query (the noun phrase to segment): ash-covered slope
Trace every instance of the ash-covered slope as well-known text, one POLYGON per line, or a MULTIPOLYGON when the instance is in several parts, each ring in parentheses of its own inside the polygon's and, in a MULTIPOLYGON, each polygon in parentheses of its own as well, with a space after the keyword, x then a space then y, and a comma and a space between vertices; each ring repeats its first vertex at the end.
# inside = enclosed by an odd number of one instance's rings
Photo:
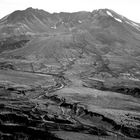
POLYGON ((45 62, 54 65, 56 64, 62 71, 64 70, 70 70, 69 65, 72 65, 72 67, 83 66, 87 65, 95 68, 94 63, 100 70, 118 74, 120 72, 124 73, 130 71, 139 71, 140 37, 139 24, 135 23, 120 15, 111 10, 105 9, 96 10, 92 12, 63 13, 55 13, 51 14, 42 10, 29 8, 23 11, 16 11, 2 19, 1 19, 0 23, 1 33, 1 43, 0 47, 2 52, 0 56, 6 58, 23 58, 28 61, 32 60, 38 63, 43 63, 45 62), (63 69, 62 66, 66 68, 63 69))

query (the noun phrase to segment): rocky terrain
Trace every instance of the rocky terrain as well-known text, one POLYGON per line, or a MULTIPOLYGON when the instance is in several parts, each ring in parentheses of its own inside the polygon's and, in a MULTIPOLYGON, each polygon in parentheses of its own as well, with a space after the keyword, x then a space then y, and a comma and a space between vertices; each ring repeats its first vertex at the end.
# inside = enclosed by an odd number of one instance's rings
POLYGON ((90 12, 80 11, 82 12, 68 13, 63 12, 59 13, 49 13, 43 10, 29 8, 22 11, 16 11, 0 19, 0 138, 6 140, 66 140, 136 140, 140 139, 140 24, 132 21, 117 13, 108 9, 101 9, 90 12))

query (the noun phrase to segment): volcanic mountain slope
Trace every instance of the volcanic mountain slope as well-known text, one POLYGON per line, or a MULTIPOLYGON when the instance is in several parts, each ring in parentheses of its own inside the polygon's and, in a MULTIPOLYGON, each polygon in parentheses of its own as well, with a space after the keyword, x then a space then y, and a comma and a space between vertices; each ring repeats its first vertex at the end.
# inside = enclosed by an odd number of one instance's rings
POLYGON ((0 97, 1 102, 0 107, 0 134, 3 139, 9 138, 17 139, 21 138, 28 139, 43 139, 46 137, 52 139, 69 139, 76 140, 99 139, 121 139, 125 138, 130 139, 140 138, 140 112, 139 108, 140 104, 140 56, 140 25, 122 16, 111 10, 107 9, 94 10, 93 12, 84 12, 86 11, 71 13, 49 13, 43 10, 29 8, 22 11, 16 11, 8 15, 0 20, 0 97))
POLYGON ((47 65, 49 64, 55 72, 60 71, 58 72, 68 71, 76 69, 81 69, 80 73, 89 70, 99 72, 99 71, 106 72, 114 76, 117 76, 121 73, 126 73, 137 74, 139 70, 139 56, 140 50, 139 43, 140 45, 139 25, 121 16, 110 10, 106 9, 99 10, 91 12, 63 13, 57 13, 51 14, 44 11, 30 8, 29 8, 24 11, 16 11, 1 20, 1 43, 0 47, 1 52, 0 57, 12 60, 11 58, 20 60, 20 58, 27 62, 31 62, 35 63, 35 70, 42 70, 47 72, 47 65), (23 25, 27 26, 29 30, 23 29, 23 25), (86 68, 88 65, 89 69, 86 68))

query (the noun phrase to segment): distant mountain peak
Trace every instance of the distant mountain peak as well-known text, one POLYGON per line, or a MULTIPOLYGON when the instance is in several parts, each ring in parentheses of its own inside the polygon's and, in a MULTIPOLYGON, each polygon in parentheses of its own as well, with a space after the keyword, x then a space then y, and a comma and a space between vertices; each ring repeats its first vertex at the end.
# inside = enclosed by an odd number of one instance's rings
POLYGON ((106 16, 117 17, 122 18, 124 17, 120 15, 113 11, 114 10, 108 9, 99 9, 95 10, 91 13, 96 14, 98 14, 100 16, 106 16))
POLYGON ((37 9, 30 7, 29 6, 26 10, 30 11, 35 10, 37 9))
POLYGON ((43 16, 48 14, 49 13, 43 10, 37 9, 35 9, 31 7, 30 7, 24 10, 17 10, 7 16, 7 18, 4 17, 2 20, 5 19, 7 20, 7 23, 13 23, 20 22, 26 19, 31 19, 35 16, 39 16, 38 17, 43 15, 43 16))

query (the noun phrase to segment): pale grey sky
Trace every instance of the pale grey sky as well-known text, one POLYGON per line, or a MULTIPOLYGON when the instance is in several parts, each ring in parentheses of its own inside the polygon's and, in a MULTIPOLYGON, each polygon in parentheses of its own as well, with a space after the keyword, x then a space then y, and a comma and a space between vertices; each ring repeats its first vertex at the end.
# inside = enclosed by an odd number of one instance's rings
POLYGON ((106 8, 111 9, 124 16, 132 20, 140 23, 140 0, 0 0, 0 18, 1 18, 10 13, 16 10, 22 10, 27 8, 30 7, 41 9, 45 9, 44 10, 52 13, 53 12, 66 12, 85 11, 92 11, 95 9, 106 8))

